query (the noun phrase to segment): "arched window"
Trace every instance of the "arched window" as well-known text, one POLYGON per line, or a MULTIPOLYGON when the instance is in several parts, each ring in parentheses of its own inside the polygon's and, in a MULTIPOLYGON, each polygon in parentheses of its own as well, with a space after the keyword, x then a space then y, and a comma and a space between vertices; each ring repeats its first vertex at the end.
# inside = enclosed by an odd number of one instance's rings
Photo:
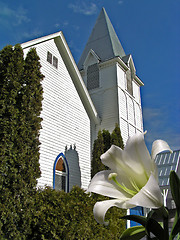
POLYGON ((65 192, 69 192, 69 170, 67 161, 63 153, 60 153, 57 157, 54 163, 53 174, 53 189, 60 190, 64 190, 65 192))

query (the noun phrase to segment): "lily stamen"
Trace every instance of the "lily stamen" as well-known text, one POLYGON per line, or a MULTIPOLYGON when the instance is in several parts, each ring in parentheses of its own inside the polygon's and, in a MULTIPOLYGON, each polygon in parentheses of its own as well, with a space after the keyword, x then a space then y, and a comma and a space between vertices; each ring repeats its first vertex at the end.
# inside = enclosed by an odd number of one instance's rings
POLYGON ((110 173, 108 177, 108 180, 113 180, 116 184, 116 185, 126 192, 127 193, 131 195, 131 196, 135 196, 133 195, 137 194, 138 191, 134 191, 130 189, 128 189, 125 185, 121 185, 117 180, 117 178, 116 180, 117 174, 115 173, 110 173))
POLYGON ((142 189, 138 187, 135 181, 131 178, 130 180, 132 185, 137 192, 138 192, 142 189))

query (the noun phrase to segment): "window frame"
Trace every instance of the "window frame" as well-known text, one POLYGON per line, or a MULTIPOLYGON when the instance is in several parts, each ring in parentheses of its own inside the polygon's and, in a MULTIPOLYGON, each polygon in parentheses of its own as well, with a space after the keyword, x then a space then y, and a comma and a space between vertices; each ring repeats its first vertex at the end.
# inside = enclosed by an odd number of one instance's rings
POLYGON ((51 52, 49 51, 47 51, 47 63, 48 61, 51 65, 52 64, 53 58, 53 56, 51 52))
POLYGON ((53 189, 55 189, 55 179, 57 174, 63 176, 67 177, 66 178, 66 183, 65 192, 69 192, 69 168, 67 160, 64 154, 62 153, 60 153, 56 158, 55 163, 54 161, 53 172, 53 189), (64 164, 65 164, 66 172, 60 171, 56 170, 56 165, 58 161, 61 158, 63 158, 64 164))
POLYGON ((54 56, 53 57, 53 65, 57 70, 58 68, 58 58, 54 56))
POLYGON ((47 62, 57 69, 58 69, 58 58, 55 56, 49 51, 47 51, 47 62))

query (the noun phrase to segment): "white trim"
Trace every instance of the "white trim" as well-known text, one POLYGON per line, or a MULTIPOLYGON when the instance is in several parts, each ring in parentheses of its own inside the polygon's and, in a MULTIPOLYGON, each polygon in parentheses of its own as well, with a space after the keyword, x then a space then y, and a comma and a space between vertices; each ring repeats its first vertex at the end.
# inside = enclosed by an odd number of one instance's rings
POLYGON ((46 41, 53 39, 60 36, 61 31, 59 32, 45 36, 29 41, 21 44, 21 46, 23 49, 31 47, 33 47, 33 46, 46 41))
POLYGON ((87 62, 90 55, 92 55, 97 61, 98 64, 100 61, 100 59, 95 52, 91 49, 90 50, 87 55, 87 58, 86 56, 83 66, 85 69, 87 65, 86 62, 87 62))

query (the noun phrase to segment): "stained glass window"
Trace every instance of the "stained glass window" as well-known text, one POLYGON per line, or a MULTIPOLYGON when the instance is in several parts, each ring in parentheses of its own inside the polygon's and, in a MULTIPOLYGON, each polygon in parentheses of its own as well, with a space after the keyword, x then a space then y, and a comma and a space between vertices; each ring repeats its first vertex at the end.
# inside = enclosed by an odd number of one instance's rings
POLYGON ((58 190, 65 190, 63 191, 67 192, 67 179, 68 175, 66 167, 66 164, 63 157, 61 156, 58 160, 55 167, 55 189, 58 190))

